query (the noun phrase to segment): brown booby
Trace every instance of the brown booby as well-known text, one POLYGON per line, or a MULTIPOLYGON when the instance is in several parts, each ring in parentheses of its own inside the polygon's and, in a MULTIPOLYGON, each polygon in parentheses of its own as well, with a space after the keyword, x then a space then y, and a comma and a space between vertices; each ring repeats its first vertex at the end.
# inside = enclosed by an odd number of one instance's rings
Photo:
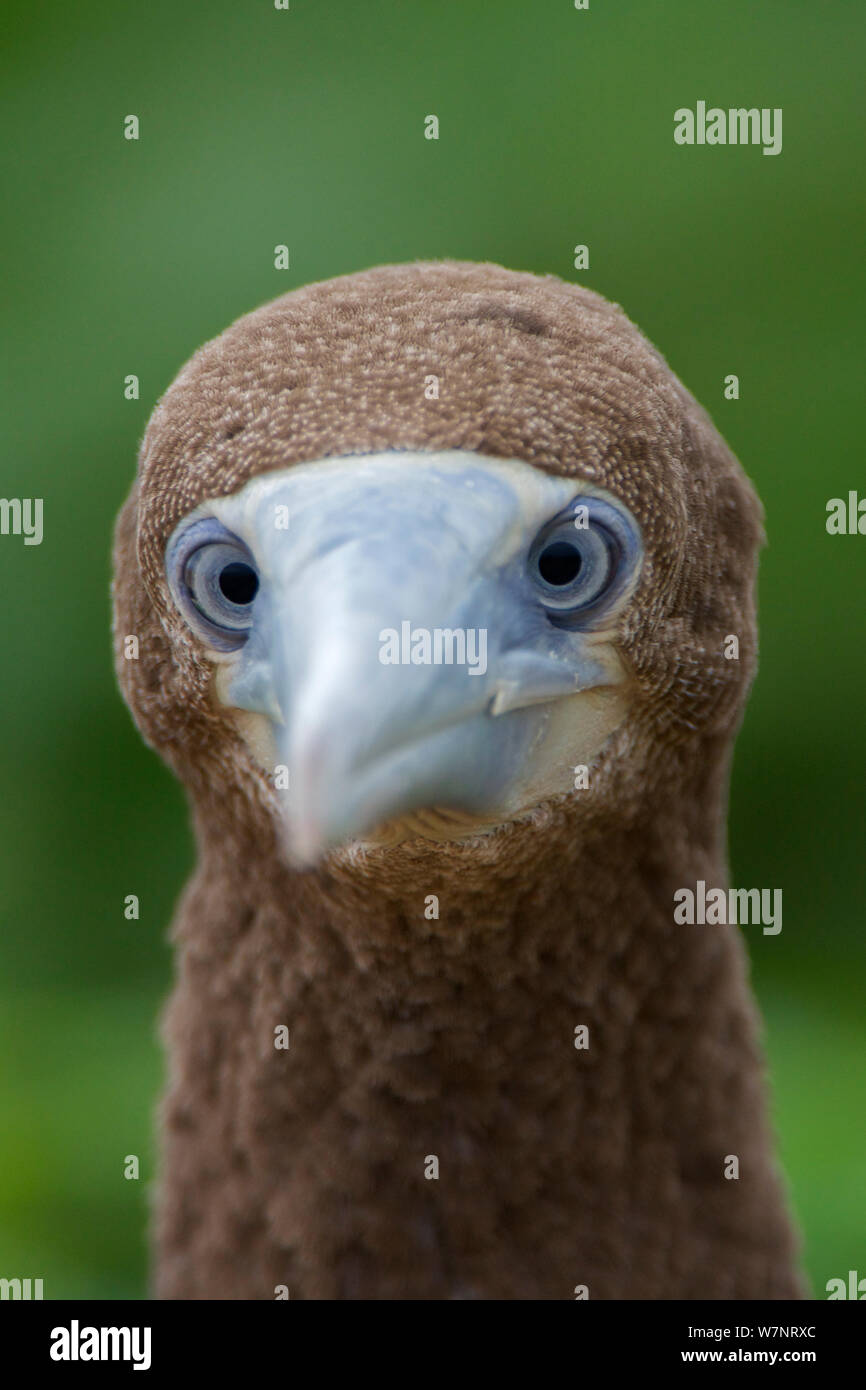
POLYGON ((488 265, 447 262, 385 267, 301 288, 245 316, 195 354, 157 405, 142 445, 137 480, 118 522, 115 553, 116 651, 121 686, 143 735, 183 780, 191 801, 199 858, 173 927, 178 975, 165 1023, 169 1065, 155 1234, 157 1295, 172 1298, 781 1298, 802 1294, 796 1246, 774 1157, 756 1018, 737 927, 675 923, 674 893, 697 883, 726 886, 726 797, 732 745, 756 662, 754 586, 762 517, 753 489, 707 416, 619 307, 578 286, 488 265))

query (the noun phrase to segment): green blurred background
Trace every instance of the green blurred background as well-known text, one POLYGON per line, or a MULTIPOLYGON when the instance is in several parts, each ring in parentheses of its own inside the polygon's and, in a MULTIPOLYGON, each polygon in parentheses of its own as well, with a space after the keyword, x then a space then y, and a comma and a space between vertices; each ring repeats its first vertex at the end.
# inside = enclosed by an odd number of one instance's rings
POLYGON ((146 1287, 145 1219, 153 1167, 152 1110, 162 1071, 154 1023, 171 974, 164 933, 193 854, 183 798, 171 776, 140 742, 115 689, 109 650, 108 556, 113 519, 132 479, 138 442, 153 403, 192 351, 243 312, 297 285, 378 263, 453 255, 576 278, 624 305, 712 414, 757 484, 767 510, 769 543, 761 575, 762 664, 736 759, 730 827, 734 882, 784 888, 782 936, 746 932, 767 1027, 778 1131, 817 1296, 829 1278, 866 1270, 864 1058, 863 809, 866 538, 826 536, 825 502, 865 483, 862 459, 864 188, 859 144, 866 9, 851 3, 595 0, 581 13, 570 0, 416 3, 291 0, 291 10, 233 0, 23 5, 7 4, 2 62, 4 331, 2 495, 45 498, 44 544, 0 537, 4 615, 0 974, 0 1276, 44 1277, 46 1297, 141 1297, 146 1287), (672 112, 696 103, 784 108, 784 149, 676 147, 672 112), (123 1180, 123 1157, 141 1155, 142 1181, 123 1180), (573 271, 574 244, 590 245, 590 271, 573 271), (723 376, 740 375, 741 400, 723 400, 723 376), (141 921, 124 920, 123 897, 141 895, 141 921), (290 245, 291 270, 273 269, 275 244, 290 245), (141 140, 123 140, 123 118, 139 115, 141 140), (123 378, 140 376, 141 400, 124 400, 123 378), (440 118, 439 142, 423 139, 424 116, 440 118))

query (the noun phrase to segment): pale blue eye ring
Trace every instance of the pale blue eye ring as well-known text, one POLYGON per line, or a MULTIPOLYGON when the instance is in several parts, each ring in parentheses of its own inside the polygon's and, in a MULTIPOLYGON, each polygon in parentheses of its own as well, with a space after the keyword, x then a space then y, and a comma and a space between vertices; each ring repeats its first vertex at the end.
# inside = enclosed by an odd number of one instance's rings
POLYGON ((259 585, 258 569, 248 547, 214 518, 204 518, 177 532, 170 542, 166 556, 166 569, 170 588, 175 601, 192 628, 218 650, 233 650, 244 643, 252 624, 252 612, 259 585))
POLYGON ((625 511, 600 497, 577 497, 567 512, 561 514, 543 527, 530 548, 527 559, 527 572, 536 593, 552 622, 560 626, 576 624, 610 606, 632 577, 640 557, 640 538, 635 524, 625 511))

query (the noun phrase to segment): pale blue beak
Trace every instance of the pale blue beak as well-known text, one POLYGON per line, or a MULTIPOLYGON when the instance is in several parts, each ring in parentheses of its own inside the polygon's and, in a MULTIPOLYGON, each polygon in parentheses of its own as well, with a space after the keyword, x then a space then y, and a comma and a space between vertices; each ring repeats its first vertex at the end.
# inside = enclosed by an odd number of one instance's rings
POLYGON ((258 478, 235 497, 207 504, 207 511, 247 545, 258 566, 259 582, 249 637, 235 659, 223 697, 231 705, 269 718, 280 763, 288 769, 289 787, 284 797, 290 844, 297 859, 308 863, 330 848, 426 807, 494 817, 524 773, 543 730, 550 703, 609 680, 581 630, 552 625, 527 568, 527 555, 539 529, 569 505, 579 485, 523 465, 458 454, 411 456, 392 454, 304 465, 258 478))

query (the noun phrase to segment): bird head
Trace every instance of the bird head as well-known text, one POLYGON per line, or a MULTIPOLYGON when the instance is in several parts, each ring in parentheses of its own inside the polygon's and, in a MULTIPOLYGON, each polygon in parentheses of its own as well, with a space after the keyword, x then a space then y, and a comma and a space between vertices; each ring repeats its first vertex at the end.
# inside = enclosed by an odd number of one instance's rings
POLYGON ((664 769, 728 744, 754 663, 753 581, 760 526, 759 506, 738 465, 702 410, 619 308, 574 285, 490 266, 445 262, 381 268, 297 290, 241 319, 194 356, 158 404, 143 441, 136 484, 119 521, 116 551, 116 648, 121 683, 139 725, 210 812, 221 801, 236 821, 267 814, 296 864, 415 839, 465 841, 532 818, 551 805, 578 819, 638 782, 663 794, 664 769), (138 636, 138 658, 128 657, 130 635, 138 636))

